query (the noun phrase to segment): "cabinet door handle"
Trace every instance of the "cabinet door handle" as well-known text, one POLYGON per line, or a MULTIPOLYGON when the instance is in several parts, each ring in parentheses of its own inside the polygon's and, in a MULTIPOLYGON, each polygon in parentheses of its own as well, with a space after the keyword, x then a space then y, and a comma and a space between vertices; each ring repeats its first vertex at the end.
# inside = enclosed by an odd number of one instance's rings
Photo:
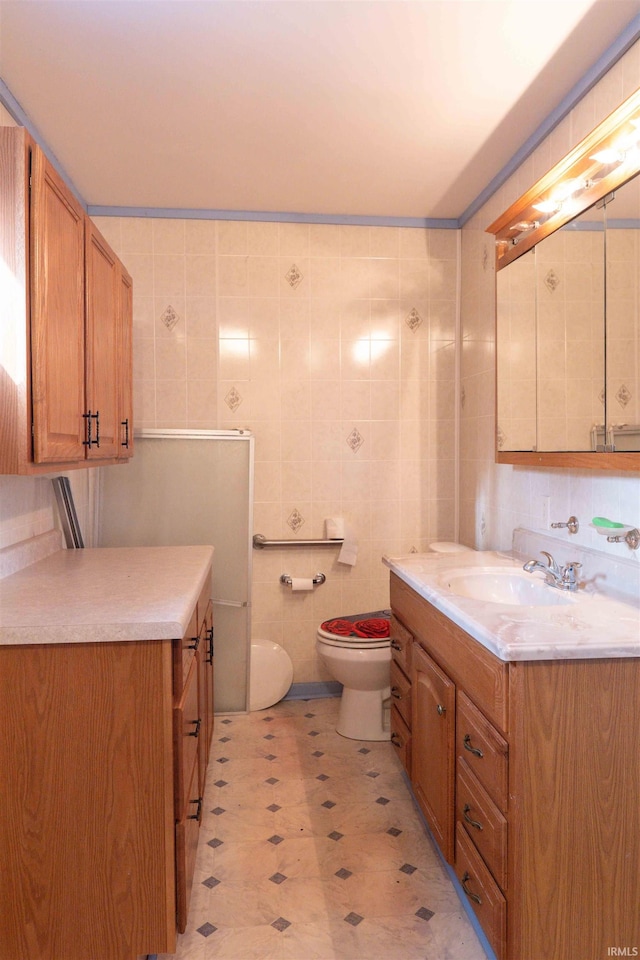
POLYGON ((463 811, 463 817, 466 822, 475 828, 481 831, 483 830, 483 826, 481 822, 474 820, 469 816, 469 812, 471 808, 469 804, 465 804, 463 811))
POLYGON ((195 814, 188 815, 186 819, 191 819, 195 820, 200 821, 201 817, 202 803, 203 797, 199 797, 196 799, 188 801, 191 804, 197 804, 197 809, 195 814))
POLYGON ((478 748, 471 746, 471 738, 469 734, 466 734, 463 739, 463 745, 465 749, 473 754, 479 758, 483 758, 483 752, 478 748))
POLYGON ((201 723, 201 717, 196 720, 188 722, 195 726, 195 730, 190 732, 189 732, 188 736, 192 736, 197 738, 199 735, 201 723))
POLYGON ((390 691, 392 697, 397 700, 402 700, 403 696, 399 688, 395 685, 391 687, 390 691))
POLYGON ((390 739, 392 744, 397 747, 400 748, 404 746, 403 742, 400 736, 396 732, 392 732, 390 739))
POLYGON ((401 652, 402 652, 402 646, 397 640, 393 639, 392 639, 390 643, 391 648, 396 651, 401 652))
POLYGON ((122 447, 129 448, 129 419, 127 418, 121 422, 121 426, 125 427, 125 439, 121 443, 122 447))
POLYGON ((87 433, 87 439, 83 441, 83 445, 84 445, 90 448, 94 445, 98 447, 100 446, 99 430, 99 412, 93 414, 90 409, 87 413, 82 414, 83 419, 85 419, 87 424, 86 435, 87 433), (96 420, 96 436, 94 440, 92 437, 92 421, 96 420))
POLYGON ((205 662, 213 664, 214 652, 214 627, 212 626, 207 629, 208 651, 205 662))
POLYGON ((436 710, 437 708, 437 712, 440 716, 444 716, 446 713, 446 708, 443 704, 438 704, 436 710))
POLYGON ((482 900, 480 896, 469 891, 466 885, 471 879, 469 873, 465 871, 461 879, 461 883, 465 893, 468 897, 476 903, 480 905, 482 904, 482 900))
POLYGON ((188 645, 187 649, 197 651, 198 649, 199 644, 200 640, 200 636, 198 635, 192 638, 192 643, 188 645))

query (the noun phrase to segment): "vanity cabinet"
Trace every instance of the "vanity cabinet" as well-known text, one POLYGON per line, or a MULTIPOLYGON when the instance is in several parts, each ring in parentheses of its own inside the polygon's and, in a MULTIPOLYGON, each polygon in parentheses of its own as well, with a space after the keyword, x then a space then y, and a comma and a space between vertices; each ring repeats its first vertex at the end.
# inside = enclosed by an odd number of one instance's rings
POLYGON ((640 767, 637 756, 640 704, 637 693, 640 676, 640 658, 564 659, 549 661, 502 661, 391 573, 391 603, 394 615, 415 641, 412 652, 411 691, 412 788, 445 859, 450 863, 499 960, 600 960, 611 946, 640 945, 640 913, 636 902, 640 873, 640 767))
POLYGON ((207 584, 196 606, 184 639, 0 645, 0 768, 4 771, 0 817, 0 960, 134 960, 141 955, 174 952, 177 929, 184 930, 193 876, 204 792, 206 739, 213 726, 213 700, 201 700, 201 689, 209 689, 208 669, 198 637, 206 637, 206 625, 210 623, 210 590, 207 584))
POLYGON ((132 305, 131 278, 74 196, 42 152, 21 127, 0 127, 0 157, 3 174, 0 190, 0 258, 8 275, 0 286, 0 303, 4 371, 0 383, 0 401, 7 414, 0 453, 0 473, 34 474, 95 464, 114 463, 130 457, 132 429, 131 402, 132 369, 131 350, 132 305))

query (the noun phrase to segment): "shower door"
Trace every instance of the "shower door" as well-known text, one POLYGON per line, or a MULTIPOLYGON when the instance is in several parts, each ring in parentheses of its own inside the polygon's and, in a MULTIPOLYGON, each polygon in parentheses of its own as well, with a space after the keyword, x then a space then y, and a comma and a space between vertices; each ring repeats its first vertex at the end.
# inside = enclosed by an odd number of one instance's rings
POLYGON ((210 545, 214 547, 212 596, 214 604, 215 648, 214 694, 216 713, 244 711, 248 709, 251 591, 251 543, 253 488, 253 436, 246 431, 148 430, 136 435, 134 456, 128 464, 101 468, 100 529, 99 546, 210 545))

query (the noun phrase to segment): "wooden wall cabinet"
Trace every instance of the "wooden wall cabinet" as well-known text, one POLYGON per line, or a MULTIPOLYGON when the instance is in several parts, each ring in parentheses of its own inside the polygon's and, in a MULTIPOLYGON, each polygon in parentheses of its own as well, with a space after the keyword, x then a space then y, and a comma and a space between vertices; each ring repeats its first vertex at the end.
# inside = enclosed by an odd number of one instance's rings
POLYGON ((184 640, 0 646, 0 769, 4 771, 0 812, 0 960, 136 960, 140 955, 174 952, 177 930, 185 929, 204 794, 207 742, 214 724, 211 694, 203 701, 212 670, 195 639, 205 636, 211 620, 210 591, 204 588, 184 640))
POLYGON ((411 674, 411 777, 414 792, 445 858, 452 866, 499 960, 601 960, 611 948, 640 945, 640 912, 636 903, 640 876, 640 765, 636 756, 640 724, 640 658, 503 662, 391 573, 391 606, 402 631, 414 637, 411 674))
POLYGON ((131 456, 132 314, 131 278, 74 196, 23 128, 1 127, 0 132, 0 158, 3 174, 0 186, 0 260, 4 274, 0 289, 3 367, 0 382, 0 400, 7 415, 0 447, 0 473, 31 474, 124 460, 131 456))

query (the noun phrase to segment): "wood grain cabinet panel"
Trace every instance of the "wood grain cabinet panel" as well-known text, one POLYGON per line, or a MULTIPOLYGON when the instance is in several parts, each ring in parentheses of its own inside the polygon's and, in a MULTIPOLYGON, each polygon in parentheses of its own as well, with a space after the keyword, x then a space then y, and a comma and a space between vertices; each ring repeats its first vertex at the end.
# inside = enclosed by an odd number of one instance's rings
POLYGON ((392 651, 392 655, 394 660, 408 678, 411 674, 411 662, 412 646, 415 638, 405 626, 400 622, 396 616, 392 613, 390 617, 390 639, 392 651))
POLYGON ((35 474, 99 464, 116 463, 131 455, 131 445, 122 447, 127 435, 133 437, 131 341, 132 315, 131 278, 74 196, 42 152, 21 127, 0 127, 0 260, 10 272, 11 282, 0 284, 0 313, 3 337, 3 372, 0 378, 0 405, 4 417, 0 459, 1 474, 35 474))
POLYGON ((390 694, 392 699, 392 703, 398 710, 403 718, 404 722, 409 726, 411 725, 411 682, 402 672, 395 661, 393 659, 390 666, 390 694))
POLYGON ((456 728, 456 751, 459 758, 463 758, 495 803, 503 812, 507 810, 508 778, 508 743, 487 720, 463 691, 459 691, 457 701, 456 728))
POLYGON ((501 888, 506 890, 507 880, 507 843, 508 831, 506 818, 496 806, 462 759, 458 757, 457 764, 456 797, 456 809, 457 819, 463 826, 501 888))
POLYGON ((412 655, 412 781, 416 797, 447 862, 452 863, 454 858, 454 776, 455 718, 455 686, 422 647, 415 643, 412 655))
MULTIPOLYGON (((464 893, 472 907, 493 949, 498 957, 506 957, 507 902, 487 867, 460 823, 458 823, 456 833, 456 852, 455 871, 464 893)), ((538 955, 525 953, 532 960, 538 955)))
POLYGON ((140 954, 172 952, 175 946, 175 894, 171 664, 170 640, 114 643, 84 643, 0 647, 0 769, 4 770, 0 816, 0 958, 11 960, 131 960, 140 954))
POLYGON ((39 149, 32 151, 30 224, 31 236, 31 348, 33 440, 35 461, 41 463, 85 461, 83 412, 85 375, 84 365, 85 321, 84 290, 84 240, 85 214, 81 207, 39 149))
POLYGON ((391 741, 402 764, 409 777, 412 775, 411 766, 411 758, 412 740, 410 728, 405 722, 402 716, 396 707, 392 704, 390 721, 391 731, 391 741))

